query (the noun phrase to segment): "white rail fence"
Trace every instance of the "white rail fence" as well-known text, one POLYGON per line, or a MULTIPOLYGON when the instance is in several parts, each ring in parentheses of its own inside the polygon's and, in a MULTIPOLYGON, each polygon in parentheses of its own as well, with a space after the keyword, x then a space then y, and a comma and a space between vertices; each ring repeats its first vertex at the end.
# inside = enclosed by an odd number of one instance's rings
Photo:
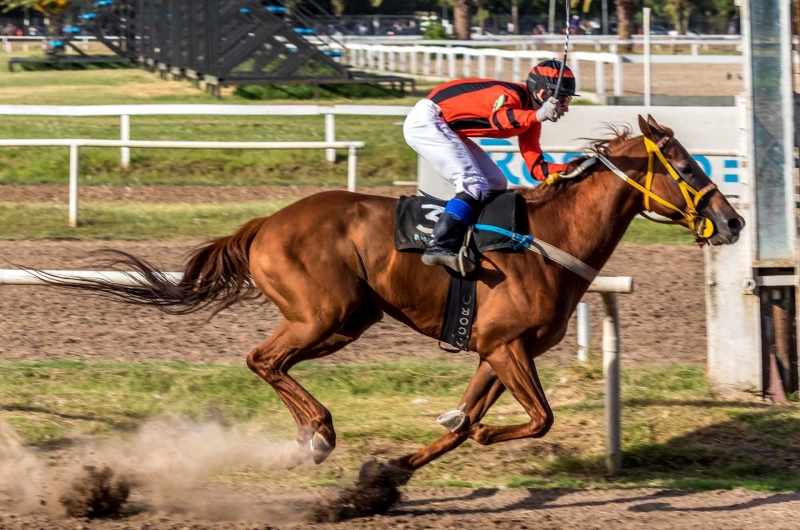
POLYGON ((365 142, 214 142, 192 141, 133 141, 82 139, 12 139, 8 140, 0 140, 0 147, 69 147, 70 152, 69 173, 69 195, 68 218, 69 226, 78 227, 79 169, 79 147, 155 148, 164 149, 241 149, 256 150, 289 149, 348 149, 347 184, 349 191, 356 191, 357 171, 357 150, 365 146, 365 142))
MULTIPOLYGON (((382 72, 406 73, 413 76, 448 79, 475 77, 484 78, 491 77, 519 82, 524 81, 530 68, 543 60, 552 58, 552 52, 541 50, 512 50, 491 48, 443 47, 438 46, 365 44, 345 44, 349 56, 349 63, 356 67, 382 72), (511 61, 512 71, 510 80, 505 72, 506 61, 511 61), (492 59, 494 66, 493 71, 487 71, 487 57, 492 59), (462 68, 457 67, 460 59, 462 68)), ((743 58, 739 55, 625 55, 617 53, 617 46, 613 44, 611 52, 592 52, 574 51, 569 54, 570 67, 575 74, 577 91, 581 90, 580 62, 595 62, 595 85, 597 95, 606 95, 605 68, 608 64, 613 70, 613 96, 622 96, 624 89, 624 64, 648 64, 647 59, 653 64, 727 64, 740 65, 743 58)))
MULTIPOLYGON (((620 349, 619 316, 617 302, 617 294, 628 294, 633 292, 633 279, 629 277, 598 277, 589 287, 588 292, 599 293, 603 300, 605 313, 603 323, 602 349, 605 384, 605 404, 606 438, 605 458, 607 471, 611 474, 617 473, 621 467, 621 428, 620 349)), ((140 273, 115 271, 81 271, 54 270, 42 271, 48 279, 61 279, 65 281, 98 280, 107 281, 120 285, 140 285, 145 279, 140 273)), ((0 269, 0 285, 47 286, 53 285, 42 280, 42 274, 30 270, 14 269, 0 269)), ((183 277, 181 272, 163 272, 164 279, 177 283, 183 277)))
MULTIPOLYGON (((335 123, 335 115, 372 116, 406 116, 412 107, 400 106, 339 105, 335 106, 305 105, 230 105, 196 104, 168 104, 164 105, 96 105, 72 106, 0 105, 0 115, 13 116, 87 117, 120 116, 120 140, 126 142, 131 139, 131 116, 261 116, 325 116, 325 142, 336 142, 335 123)), ((128 169, 130 164, 130 147, 121 147, 120 164, 123 169, 128 169)), ((326 152, 326 160, 332 163, 336 161, 335 148, 328 148, 326 152)))

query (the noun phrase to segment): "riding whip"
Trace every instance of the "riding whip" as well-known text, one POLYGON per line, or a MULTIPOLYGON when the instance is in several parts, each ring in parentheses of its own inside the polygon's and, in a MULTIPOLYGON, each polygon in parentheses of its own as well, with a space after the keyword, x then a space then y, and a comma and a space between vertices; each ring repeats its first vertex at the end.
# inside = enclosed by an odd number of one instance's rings
POLYGON ((564 52, 562 62, 556 87, 553 97, 556 99, 559 97, 564 74, 565 66, 567 60, 570 31, 570 0, 565 0, 566 8, 565 39, 564 52))

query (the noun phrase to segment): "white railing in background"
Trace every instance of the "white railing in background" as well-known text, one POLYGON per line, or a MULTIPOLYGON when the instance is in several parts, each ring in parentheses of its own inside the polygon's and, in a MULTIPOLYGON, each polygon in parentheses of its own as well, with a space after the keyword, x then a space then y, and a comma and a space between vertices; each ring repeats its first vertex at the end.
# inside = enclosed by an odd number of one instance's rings
MULTIPOLYGON (((602 295, 605 310, 602 343, 605 395, 606 445, 605 453, 606 467, 609 474, 618 473, 621 467, 621 429, 620 352, 619 314, 617 304, 617 294, 628 294, 633 292, 633 279, 629 277, 597 277, 587 291, 602 295)), ((145 280, 141 273, 114 271, 73 271, 59 270, 38 272, 18 269, 0 269, 0 285, 46 286, 53 285, 42 280, 42 276, 57 282, 59 278, 64 281, 99 280, 121 285, 138 285, 145 280)), ((174 282, 179 282, 183 276, 181 272, 163 272, 164 279, 174 282)))
MULTIPOLYGON (((325 116, 325 142, 336 142, 335 125, 335 115, 382 116, 406 116, 412 108, 407 106, 388 106, 342 105, 330 106, 308 105, 217 105, 196 104, 146 105, 97 105, 73 106, 0 105, 0 115, 15 116, 86 117, 120 116, 120 141, 130 141, 131 116, 171 116, 186 115, 211 116, 325 116)), ((128 169, 130 162, 130 152, 128 147, 122 147, 121 152, 121 168, 128 169)), ((336 161, 335 149, 327 149, 326 160, 332 163, 336 161)))
POLYGON ((356 191, 357 171, 357 150, 365 146, 365 142, 214 142, 192 141, 130 141, 83 139, 14 139, 6 140, 0 139, 0 147, 70 147, 69 176, 69 198, 68 217, 69 225, 75 228, 78 224, 79 168, 79 147, 155 148, 164 149, 251 149, 260 150, 283 149, 348 149, 347 185, 349 191, 356 191))
MULTIPOLYGON (((535 49, 539 46, 550 46, 552 51, 557 51, 564 43, 564 35, 503 35, 475 37, 471 40, 427 40, 418 35, 386 36, 346 36, 336 37, 337 41, 346 44, 400 44, 404 45, 417 44, 436 46, 505 47, 518 46, 522 49, 535 49)), ((712 46, 720 48, 728 48, 732 51, 740 51, 742 40, 741 35, 653 35, 653 43, 660 47, 668 47, 673 50, 683 46, 689 46, 693 55, 697 55, 701 48, 706 51, 712 46)), ((614 35, 572 35, 569 42, 574 46, 593 46, 597 51, 614 46, 641 46, 644 39, 644 35, 635 35, 629 39, 621 39, 614 35)), ((320 36, 320 40, 329 44, 333 42, 324 36, 320 36)))
MULTIPOLYGON (((404 73, 414 76, 445 80, 463 77, 495 78, 523 82, 532 66, 543 60, 552 58, 552 51, 536 50, 513 50, 494 48, 470 48, 461 46, 395 45, 347 43, 345 47, 350 56, 349 62, 353 67, 382 72, 404 73), (510 79, 505 73, 505 60, 511 61, 512 70, 510 79), (487 56, 493 60, 494 68, 492 72, 486 71, 487 56), (461 61, 461 71, 456 67, 459 57, 461 61), (473 68, 473 62, 477 62, 477 68, 473 68)), ((592 52, 574 51, 569 54, 570 66, 576 78, 576 89, 581 90, 580 62, 595 62, 596 90, 597 95, 605 95, 605 65, 610 64, 613 69, 614 96, 622 96, 624 79, 623 64, 630 63, 643 64, 647 59, 653 64, 742 64, 742 55, 653 55, 646 56, 617 53, 617 45, 613 43, 611 52, 592 52)))

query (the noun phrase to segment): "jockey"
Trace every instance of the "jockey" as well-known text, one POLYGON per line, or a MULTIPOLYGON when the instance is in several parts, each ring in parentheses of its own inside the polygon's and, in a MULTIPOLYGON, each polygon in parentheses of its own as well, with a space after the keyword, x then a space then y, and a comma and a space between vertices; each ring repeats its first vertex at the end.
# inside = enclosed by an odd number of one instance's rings
MULTIPOLYGON (((448 202, 434 228, 429 248, 423 254, 422 261, 428 265, 444 265, 458 272, 458 251, 472 217, 489 191, 507 189, 507 180, 501 170, 483 150, 468 137, 507 138, 518 135, 520 151, 532 176, 540 182, 565 170, 567 164, 552 164, 545 161, 540 144, 541 124, 547 120, 555 122, 567 112, 571 99, 575 94, 575 78, 570 69, 565 67, 559 100, 553 98, 562 62, 549 59, 532 68, 525 84, 487 79, 459 79, 442 84, 415 105, 405 120, 403 130, 405 139, 409 146, 432 165, 437 172, 456 187, 456 197, 448 202)), ((466 258, 464 265, 467 272, 473 271, 476 265, 466 258)))

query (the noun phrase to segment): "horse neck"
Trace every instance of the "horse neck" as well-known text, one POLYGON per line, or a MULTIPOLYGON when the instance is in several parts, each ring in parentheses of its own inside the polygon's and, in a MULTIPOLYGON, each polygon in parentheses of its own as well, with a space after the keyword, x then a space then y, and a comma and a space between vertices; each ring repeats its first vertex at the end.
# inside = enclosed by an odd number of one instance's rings
MULTIPOLYGON (((643 211, 641 194, 599 162, 591 174, 555 196, 547 202, 529 210, 529 222, 534 235, 574 256, 597 270, 601 270, 619 243, 634 217, 643 211)), ((641 139, 637 138, 616 143, 608 150, 615 153, 608 156, 609 160, 632 178, 638 179, 643 175, 646 156, 641 139)))

